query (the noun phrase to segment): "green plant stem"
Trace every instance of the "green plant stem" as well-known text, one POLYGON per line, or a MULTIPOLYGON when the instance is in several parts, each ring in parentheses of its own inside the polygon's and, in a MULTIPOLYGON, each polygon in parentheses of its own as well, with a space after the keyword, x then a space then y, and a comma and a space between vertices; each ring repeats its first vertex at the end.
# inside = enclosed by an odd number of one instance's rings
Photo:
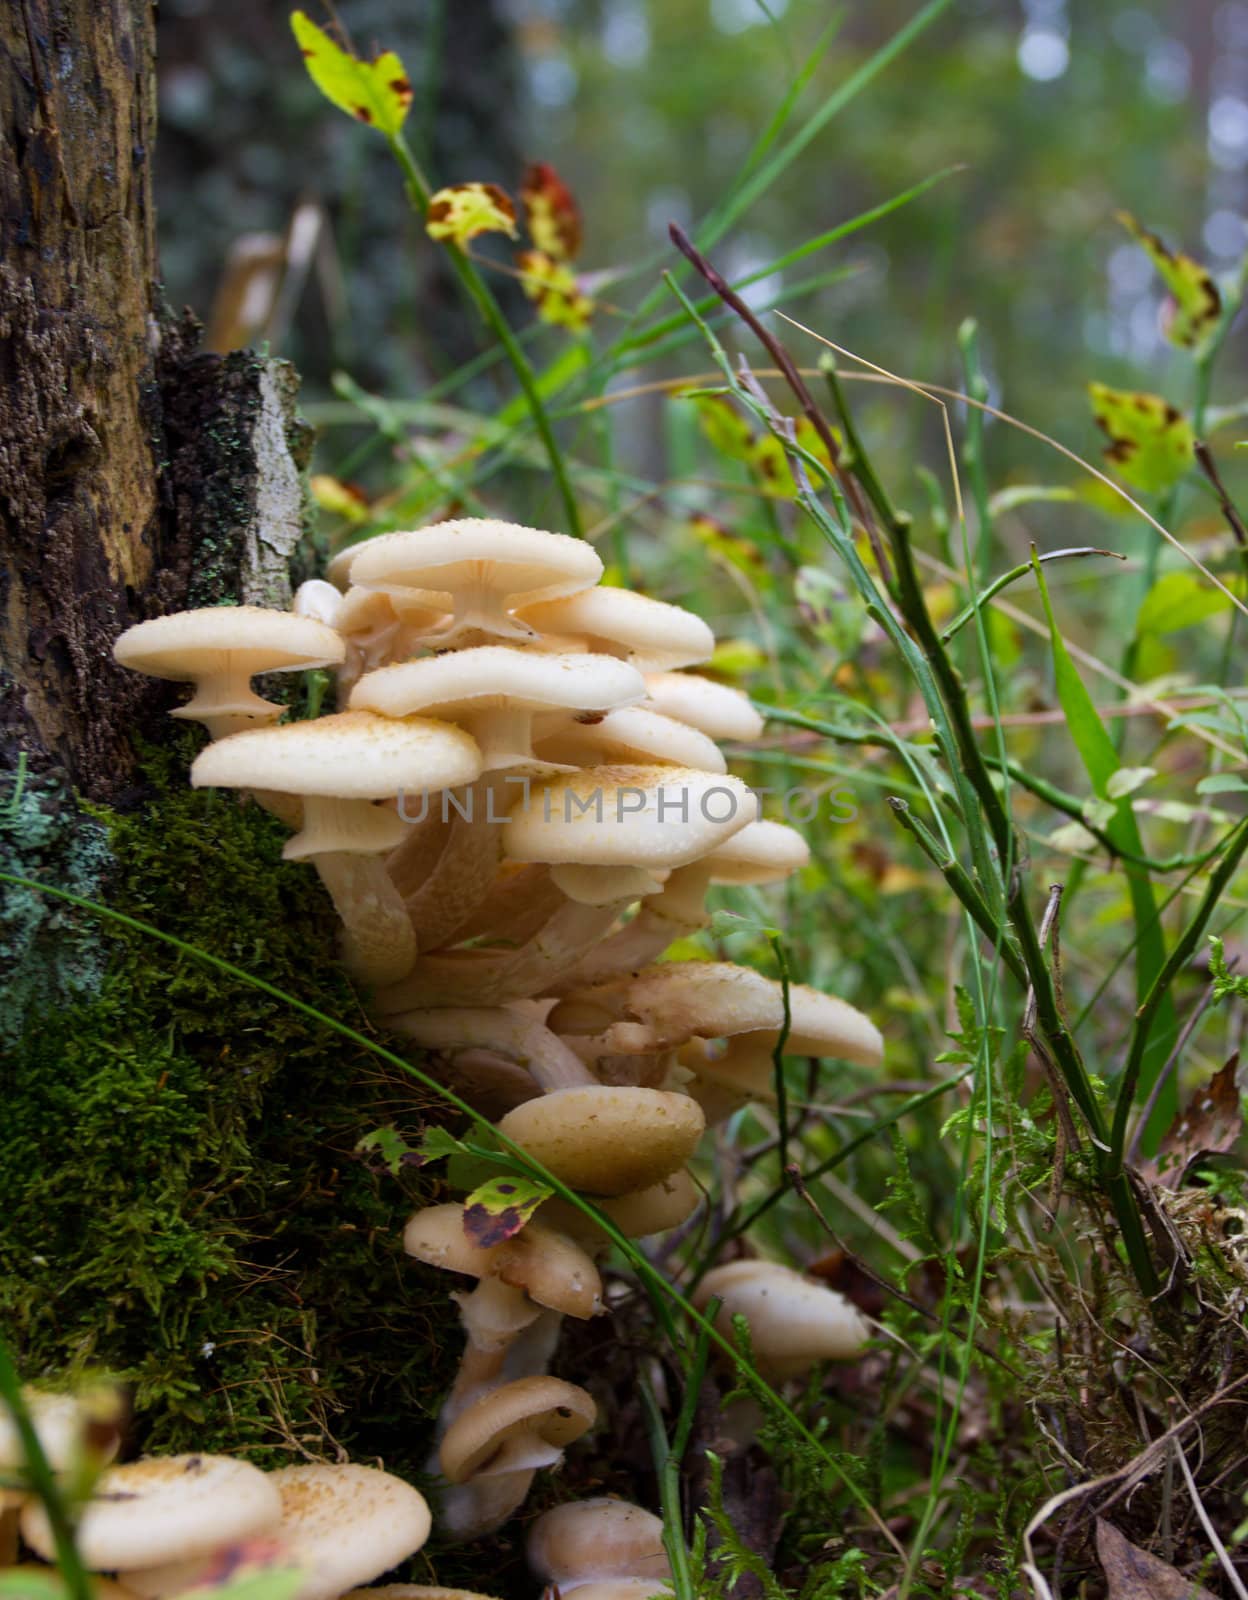
MULTIPOLYGON (((978 524, 976 562, 980 587, 987 585, 992 563, 993 521, 989 494, 984 445, 984 412, 977 406, 967 407, 965 423, 966 431, 963 459, 968 471, 978 524)), ((980 357, 977 324, 973 318, 967 318, 960 325, 957 336, 966 393, 981 404, 989 399, 989 387, 983 371, 980 357)))
POLYGON ((1194 916, 1177 940, 1136 1013, 1125 1067, 1118 1087, 1110 1141, 1109 1170, 1112 1175, 1122 1176, 1126 1135, 1134 1095, 1157 1012, 1175 979, 1191 960, 1209 921, 1248 847, 1248 817, 1236 827, 1217 866, 1211 873, 1194 916))
MULTIPOLYGON (((1034 998, 1036 1018, 1068 1090, 1085 1119, 1096 1146, 1098 1173, 1115 1215, 1131 1267, 1141 1292, 1151 1298, 1160 1287, 1133 1189, 1125 1175, 1106 1168, 1108 1129, 1075 1041, 1060 1012, 1055 985, 1027 904, 1024 877, 1015 860, 1013 825, 977 742, 963 682, 942 644, 929 614, 913 557, 910 518, 894 508, 858 436, 833 363, 822 363, 849 446, 849 466, 840 461, 827 423, 787 351, 675 225, 670 230, 674 243, 762 342, 828 450, 837 481, 852 476, 884 525, 895 569, 895 602, 918 647, 926 672, 918 676, 942 746, 946 745, 945 718, 954 744, 944 751, 954 770, 976 798, 996 848, 1001 878, 994 878, 976 841, 974 808, 962 802, 976 867, 985 890, 1004 885, 1006 915, 1014 928, 1034 998), (930 699, 924 681, 929 673, 939 691, 930 699)), ((831 485, 828 470, 779 425, 776 429, 795 468, 801 464, 799 501, 822 527, 822 508, 807 475, 812 469, 831 485)), ((759 407, 759 396, 737 376, 717 341, 709 335, 712 350, 734 389, 759 407)), ((878 601, 867 608, 895 640, 899 633, 878 601)), ((909 639, 903 629, 898 644, 907 660, 913 662, 909 639)), ((700 321, 685 295, 674 285, 691 316, 700 321)), ((850 504, 860 507, 860 497, 849 493, 850 504)))
MULTIPOLYGON (((642 1380, 641 1391, 658 1481, 664 1529, 663 1540, 671 1568, 673 1585, 680 1600, 697 1600, 684 1533, 684 1510, 681 1499, 681 1470, 691 1434, 706 1369, 709 1345, 705 1331, 700 1331, 684 1380, 682 1403, 670 1441, 667 1436, 661 1409, 649 1381, 642 1380)), ((718 1302, 713 1300, 707 1309, 707 1317, 712 1326, 718 1313, 718 1302)))
MULTIPOLYGON (((531 365, 489 287, 471 259, 456 245, 448 244, 447 255, 463 290, 503 348, 523 392, 535 425, 546 451, 563 504, 569 532, 578 537, 585 537, 580 515, 564 458, 557 441, 531 365)), ((407 191, 414 209, 423 218, 427 212, 431 193, 429 186, 402 134, 397 134, 388 141, 403 172, 407 191)))
POLYGON ((54 1474, 42 1447, 33 1421, 22 1394, 20 1380, 4 1340, 0 1337, 0 1404, 9 1411, 19 1438, 26 1475, 47 1516, 55 1545, 57 1569, 64 1581, 71 1600, 93 1600, 93 1592, 88 1575, 77 1550, 71 1519, 54 1474))
MULTIPOLYGON (((987 584, 971 602, 941 631, 940 638, 946 644, 992 599, 1012 583, 1034 571, 1032 562, 1028 560, 1012 568, 987 584)), ((1074 557, 1101 556, 1125 560, 1119 553, 1106 549, 1090 547, 1079 547, 1043 553, 1036 558, 1042 562, 1074 557)))
POLYGON ((940 872, 957 898, 1000 956, 1007 969, 1025 989, 1030 986, 1027 971, 1013 942, 1003 935, 1003 931, 974 882, 959 861, 949 853, 913 813, 905 800, 891 795, 887 801, 899 824, 912 834, 919 846, 940 872))

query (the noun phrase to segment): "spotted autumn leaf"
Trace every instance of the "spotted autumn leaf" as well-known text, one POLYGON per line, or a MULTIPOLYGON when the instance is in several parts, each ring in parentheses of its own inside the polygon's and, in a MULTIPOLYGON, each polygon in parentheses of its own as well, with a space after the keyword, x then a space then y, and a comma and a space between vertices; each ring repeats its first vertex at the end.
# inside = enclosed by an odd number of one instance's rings
POLYGON ((1095 381, 1088 386, 1094 419, 1110 440, 1103 457, 1128 486, 1147 493, 1161 493, 1171 488, 1187 473, 1194 459, 1194 432, 1186 419, 1174 406, 1156 394, 1116 390, 1095 381))
POLYGON ((733 402, 725 395, 697 394, 690 397, 694 400, 703 434, 715 450, 730 459, 743 462, 751 460, 757 448, 757 435, 733 402))
POLYGON ((531 1218, 539 1205, 554 1193, 547 1185, 516 1176, 506 1175, 491 1179, 474 1190, 466 1199, 463 1220, 464 1232, 473 1244, 488 1249, 504 1242, 518 1233, 531 1218))
POLYGON ((575 274, 567 264, 552 258, 543 251, 522 251, 516 259, 524 292, 535 305, 539 319, 555 326, 561 326, 576 334, 583 333, 588 327, 595 309, 594 300, 584 293, 575 274))
POLYGON ((369 63, 352 55, 300 10, 291 15, 291 26, 311 79, 330 102, 353 118, 377 129, 389 139, 398 136, 413 99, 412 86, 398 55, 388 50, 369 63))
POLYGON ((440 189, 431 197, 426 215, 426 231, 431 238, 463 247, 472 239, 486 233, 501 232, 514 239, 517 235, 515 206, 507 194, 499 185, 482 182, 466 182, 440 189))
POLYGON ((549 163, 539 162, 530 165, 525 172, 520 191, 527 229, 537 250, 555 261, 572 261, 579 252, 582 240, 581 220, 578 207, 570 190, 549 163))
POLYGON ((1202 264, 1186 254, 1171 250, 1159 236, 1145 228, 1128 212, 1117 212, 1117 219, 1146 252, 1170 294, 1165 330, 1167 338, 1176 345, 1190 349, 1199 348, 1217 325, 1222 313, 1222 299, 1216 281, 1202 264))

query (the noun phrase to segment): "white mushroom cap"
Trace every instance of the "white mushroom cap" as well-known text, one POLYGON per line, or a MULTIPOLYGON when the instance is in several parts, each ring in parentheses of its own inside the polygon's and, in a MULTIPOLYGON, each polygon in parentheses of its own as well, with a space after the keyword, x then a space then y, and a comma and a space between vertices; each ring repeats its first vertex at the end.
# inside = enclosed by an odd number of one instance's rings
MULTIPOLYGON (((82 1404, 75 1395, 24 1388, 22 1396, 45 1456, 54 1471, 63 1471, 71 1466, 80 1448, 85 1420, 82 1404)), ((6 1408, 0 1403, 0 1473, 6 1473, 24 1466, 24 1451, 14 1421, 6 1408)))
POLYGON ((350 571, 353 564, 362 551, 384 535, 376 534, 364 539, 356 540, 345 545, 329 558, 325 573, 327 580, 336 587, 345 592, 351 587, 350 571))
POLYGON ((343 605, 343 596, 334 585, 322 579, 309 579, 300 585, 293 597, 291 610, 297 616, 310 618, 337 630, 343 605))
POLYGON ((797 1376, 821 1360, 849 1360, 860 1354, 870 1336, 869 1324, 855 1306, 841 1294, 777 1263, 755 1261, 734 1263, 708 1271, 696 1290, 693 1301, 701 1310, 716 1296, 723 1301, 715 1323, 720 1332, 731 1339, 733 1316, 742 1315, 749 1326, 751 1349, 760 1370, 778 1377, 797 1376))
MULTIPOLYGON (((784 1043, 784 1055, 840 1059, 867 1066, 880 1065, 884 1054, 884 1039, 869 1017, 842 1000, 805 985, 789 986, 790 1028, 784 1043)), ((769 1097, 773 1094, 774 1054, 781 1028, 769 1027, 735 1037, 722 1054, 704 1054, 686 1062, 700 1077, 736 1090, 751 1098, 769 1097)), ((763 980, 772 983, 778 1000, 782 1000, 782 986, 772 980, 763 980)))
POLYGON ((663 1542, 663 1520, 639 1506, 609 1497, 598 1497, 560 1505, 542 1514, 533 1524, 526 1541, 526 1555, 535 1576, 566 1589, 593 1579, 619 1577, 667 1579, 670 1575, 670 1565, 663 1542))
POLYGON ((610 1196, 624 1195, 652 1185, 682 1168, 693 1154, 706 1124, 702 1111, 689 1096, 647 1088, 594 1085, 553 1091, 517 1106, 500 1120, 498 1129, 573 1189, 610 1196))
POLYGON ((781 987, 750 968, 717 962, 686 961, 655 964, 639 972, 570 994, 552 1010, 547 1024, 561 1036, 595 1038, 595 1055, 651 1053, 676 1049, 692 1038, 718 1038, 741 1034, 752 1037, 761 1029, 780 1029, 784 1014, 781 987))
POLYGON ((711 881, 718 884, 762 884, 779 880, 810 864, 810 849, 802 835, 790 826, 759 818, 752 822, 724 843, 713 848, 704 859, 711 870, 711 881))
MULTIPOLYGON (((126 1571, 204 1555, 215 1547, 274 1530, 281 1513, 281 1502, 272 1477, 239 1460, 206 1454, 143 1458, 108 1470, 100 1479, 78 1525, 77 1542, 84 1563, 89 1569, 126 1571)), ((56 1545, 42 1504, 31 1501, 22 1513, 22 1537, 39 1555, 53 1560, 56 1545)))
POLYGON ((597 1410, 589 1394, 577 1386, 549 1376, 526 1377, 489 1391, 468 1405, 453 1421, 442 1441, 438 1461, 447 1480, 455 1485, 476 1477, 507 1475, 557 1463, 567 1445, 582 1435, 594 1422, 597 1410))
POLYGON ((575 658, 532 654, 498 646, 481 646, 380 668, 363 676, 351 692, 350 707, 399 718, 421 711, 462 723, 481 746, 486 770, 532 764, 531 729, 534 714, 553 709, 602 713, 641 698, 645 683, 635 669, 609 656, 580 655, 575 658))
POLYGON ((345 659, 345 645, 334 629, 310 617, 260 607, 207 607, 160 617, 133 626, 116 639, 113 654, 119 664, 148 675, 197 685, 192 700, 172 713, 176 717, 202 721, 217 738, 280 716, 282 708, 255 695, 249 681, 255 674, 336 665, 345 659))
POLYGON ((697 859, 747 825, 757 813, 756 801, 742 782, 731 775, 700 772, 689 768, 654 766, 605 766, 586 769, 561 780, 548 780, 514 805, 503 828, 503 851, 512 861, 643 867, 648 869, 673 868, 697 859))
POLYGON ((544 634, 557 636, 544 642, 558 649, 559 638, 588 641, 589 648, 624 657, 645 673, 706 661, 714 653, 714 635, 703 619, 684 609, 623 588, 597 587, 563 598, 523 606, 518 619, 544 634))
POLYGON ((647 675, 647 699, 644 703, 646 708, 680 721, 714 739, 750 741, 760 738, 765 722, 741 691, 695 674, 676 672, 660 672, 647 675))
MULTIPOLYGON (((447 723, 415 718, 396 720, 367 712, 355 711, 238 734, 206 748, 191 766, 192 785, 266 789, 313 798, 370 802, 473 782, 480 774, 480 755, 471 737, 447 723)), ((314 806, 305 805, 305 831, 288 842, 283 854, 294 860, 322 850, 391 849, 406 835, 407 825, 391 811, 377 816, 379 839, 355 821, 338 837, 319 823, 314 806)))
POLYGON ((349 569, 351 581, 369 588, 401 587, 424 590, 454 615, 445 637, 475 628, 504 637, 532 639, 534 630, 507 615, 520 606, 575 593, 598 582, 604 568, 592 546, 568 536, 487 519, 460 519, 410 531, 387 534, 363 544, 349 569))
POLYGON ((613 710, 600 720, 563 720, 556 724, 554 718, 539 720, 537 735, 537 754, 548 761, 577 766, 605 765, 614 763, 669 764, 715 773, 726 772, 726 761, 714 742, 683 723, 636 706, 613 710), (548 720, 553 725, 543 733, 542 724, 548 720))

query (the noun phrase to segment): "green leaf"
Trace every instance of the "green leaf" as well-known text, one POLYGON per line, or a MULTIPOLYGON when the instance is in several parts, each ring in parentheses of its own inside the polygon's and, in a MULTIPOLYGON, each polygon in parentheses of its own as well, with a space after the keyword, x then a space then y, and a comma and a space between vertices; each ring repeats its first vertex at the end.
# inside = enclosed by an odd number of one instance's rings
POLYGON ((398 1176, 404 1165, 423 1164, 424 1158, 420 1152, 412 1150, 392 1126, 386 1126, 371 1131, 358 1140, 355 1149, 361 1153, 377 1152, 392 1176, 398 1176))
POLYGON ((398 136, 407 115, 414 91, 398 55, 388 50, 371 63, 360 60, 343 49, 300 10, 291 15, 291 25, 311 79, 329 101, 355 119, 376 128, 390 140, 398 136))
POLYGON ((430 1163, 456 1156, 469 1153, 467 1146, 441 1126, 427 1128, 415 1152, 424 1163, 430 1163))
MULTIPOLYGON (((1076 668, 1057 624, 1041 563, 1032 558, 1050 633, 1057 693, 1072 739, 1098 800, 1114 803, 1114 813, 1103 830, 1115 848, 1141 857, 1145 852, 1129 795, 1114 799, 1110 785, 1121 772, 1117 751, 1076 668)), ((1146 869, 1124 861, 1134 920, 1136 941, 1135 962, 1137 1003, 1143 1003, 1166 960, 1166 950, 1151 879, 1146 869)), ((1178 1036, 1178 1017, 1169 993, 1161 1001, 1137 1086, 1137 1097, 1146 1100, 1178 1036)), ((1142 1141, 1146 1154, 1153 1154, 1178 1110, 1177 1085, 1173 1074, 1158 1096, 1142 1141)))
POLYGON ((1248 789, 1248 784, 1243 775, 1232 773, 1211 774, 1201 780, 1196 787, 1197 793, 1206 794, 1233 792, 1242 792, 1248 789))
POLYGON ((1194 433, 1189 423, 1175 407, 1156 394, 1115 390, 1097 381, 1088 385, 1094 419, 1110 440, 1103 457, 1129 486, 1146 493, 1161 493, 1173 487, 1188 471, 1194 459, 1194 433))
POLYGON ((1157 235, 1146 229, 1130 213, 1119 211, 1116 218, 1145 250, 1172 297, 1165 332, 1171 342, 1183 348, 1196 349, 1203 345, 1219 324, 1222 311, 1222 298, 1216 282, 1206 267, 1190 256, 1170 249, 1157 235))
POLYGON ((988 504, 989 513, 994 517, 1023 505, 1039 502, 1070 502, 1079 499, 1077 492, 1070 487, 1022 484, 1009 486, 991 494, 988 504))
POLYGON ((1231 973, 1225 958, 1223 941, 1215 936, 1210 936, 1210 970, 1213 982, 1213 998, 1216 1003, 1229 996, 1248 1000, 1248 975, 1231 973))
POLYGON ((521 1230, 544 1200, 549 1199, 555 1190, 540 1182, 508 1174, 494 1178, 474 1190, 466 1200, 463 1220, 464 1232, 475 1246, 487 1248, 503 1243, 521 1230))
POLYGON ((1156 581, 1145 596, 1136 619, 1136 631, 1138 635, 1173 633, 1199 623, 1229 608, 1233 602, 1227 594, 1207 586, 1192 572, 1183 571, 1165 574, 1156 581))

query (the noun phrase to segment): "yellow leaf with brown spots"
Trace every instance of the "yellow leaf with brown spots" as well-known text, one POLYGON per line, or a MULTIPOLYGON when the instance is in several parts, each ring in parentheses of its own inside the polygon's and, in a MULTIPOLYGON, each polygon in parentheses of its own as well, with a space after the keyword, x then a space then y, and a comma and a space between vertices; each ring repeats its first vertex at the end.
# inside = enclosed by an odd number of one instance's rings
POLYGON ((1206 267, 1190 256, 1170 249, 1158 235, 1146 229, 1129 213, 1121 211, 1116 214, 1118 220, 1147 253, 1170 294, 1165 330, 1167 338, 1174 344, 1187 349, 1198 349, 1218 325, 1222 311, 1222 298, 1216 282, 1206 267))
POLYGON ((571 261, 579 253, 582 236, 580 213, 572 193, 549 162, 531 163, 524 176, 520 192, 527 227, 536 249, 555 261, 571 261))
POLYGON ((399 134, 413 98, 412 86, 398 55, 388 50, 369 63, 353 56, 301 11, 294 12, 290 23, 311 79, 329 101, 355 119, 377 129, 389 139, 399 134))
POLYGON ((575 274, 567 264, 553 259, 542 250, 520 252, 516 259, 524 292, 535 305, 539 319, 555 326, 561 326, 576 334, 581 334, 588 328, 595 309, 594 300, 584 293, 575 274))
POLYGON ((482 182, 467 182, 440 189, 431 196, 426 215, 426 231, 431 238, 463 247, 473 238, 489 232, 501 232, 514 239, 516 235, 515 208, 509 196, 499 185, 482 182))
POLYGON ((1116 390, 1095 381, 1088 386, 1094 418, 1110 441, 1103 457, 1128 486, 1147 493, 1161 493, 1173 487, 1187 473, 1194 459, 1194 432, 1186 419, 1174 406, 1156 394, 1116 390))

